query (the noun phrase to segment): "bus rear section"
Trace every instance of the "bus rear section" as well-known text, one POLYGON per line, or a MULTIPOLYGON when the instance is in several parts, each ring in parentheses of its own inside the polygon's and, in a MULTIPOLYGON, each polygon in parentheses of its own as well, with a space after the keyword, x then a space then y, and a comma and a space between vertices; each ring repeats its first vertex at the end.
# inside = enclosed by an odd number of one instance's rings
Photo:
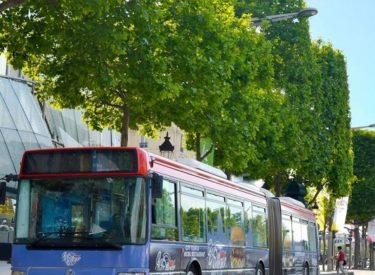
POLYGON ((151 178, 147 176, 147 164, 143 158, 142 152, 138 150, 94 149, 55 149, 31 151, 25 153, 22 163, 18 191, 15 238, 12 255, 12 275, 30 274, 77 275, 99 274, 138 275, 148 273, 149 256, 149 227, 148 222, 149 186, 151 178))

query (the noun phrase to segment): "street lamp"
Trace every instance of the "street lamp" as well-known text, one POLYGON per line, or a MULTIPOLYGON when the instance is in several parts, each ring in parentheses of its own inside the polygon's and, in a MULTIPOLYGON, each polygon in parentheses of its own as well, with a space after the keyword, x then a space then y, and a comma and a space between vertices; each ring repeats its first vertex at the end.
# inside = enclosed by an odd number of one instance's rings
POLYGON ((317 9, 313 8, 305 8, 300 11, 291 13, 273 15, 269 16, 266 16, 262 18, 255 17, 251 19, 251 24, 255 26, 256 27, 260 26, 261 22, 265 20, 270 22, 271 23, 272 23, 285 20, 299 18, 304 18, 313 16, 317 14, 318 13, 317 9))
POLYGON ((164 138, 165 140, 159 147, 160 152, 163 157, 165 153, 167 158, 171 157, 170 156, 170 154, 172 154, 174 150, 174 146, 172 145, 170 141, 170 137, 168 135, 168 131, 166 135, 164 138))
POLYGON ((350 129, 354 130, 366 128, 371 128, 375 127, 375 124, 370 124, 366 126, 361 126, 353 127, 350 129))

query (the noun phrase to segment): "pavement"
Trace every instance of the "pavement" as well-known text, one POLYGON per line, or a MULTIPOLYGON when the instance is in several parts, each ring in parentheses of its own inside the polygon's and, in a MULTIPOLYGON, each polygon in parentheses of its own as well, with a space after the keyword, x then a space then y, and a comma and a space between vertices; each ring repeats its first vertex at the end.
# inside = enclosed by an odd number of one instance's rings
MULTIPOLYGON (((0 261, 0 275, 11 275, 11 265, 7 262, 4 261, 0 261)), ((375 271, 365 270, 346 270, 346 274, 349 275, 374 275, 375 273, 375 271)), ((337 275, 336 271, 320 271, 320 274, 323 275, 337 275)))
MULTIPOLYGON (((375 271, 371 270, 345 270, 346 274, 349 275, 374 275, 375 273, 375 271)), ((335 271, 320 271, 320 275, 337 275, 337 272, 335 271)), ((341 272, 340 275, 342 274, 341 272)))
POLYGON ((10 275, 11 273, 11 265, 8 263, 4 261, 0 261, 0 275, 10 275))

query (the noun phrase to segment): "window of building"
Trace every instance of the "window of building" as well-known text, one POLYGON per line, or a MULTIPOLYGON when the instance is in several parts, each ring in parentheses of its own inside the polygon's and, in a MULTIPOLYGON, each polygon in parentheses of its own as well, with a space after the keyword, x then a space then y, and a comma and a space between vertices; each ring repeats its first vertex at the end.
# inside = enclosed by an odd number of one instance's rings
POLYGON ((5 56, 6 55, 2 54, 0 56, 0 74, 2 75, 6 75, 6 69, 7 65, 5 56))

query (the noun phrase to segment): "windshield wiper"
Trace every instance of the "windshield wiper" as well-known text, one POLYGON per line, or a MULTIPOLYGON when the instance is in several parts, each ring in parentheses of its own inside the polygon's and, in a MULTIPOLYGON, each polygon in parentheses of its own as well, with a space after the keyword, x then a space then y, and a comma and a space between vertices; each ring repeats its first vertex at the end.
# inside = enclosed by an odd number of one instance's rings
POLYGON ((38 232, 40 233, 36 234, 40 236, 38 237, 33 241, 29 244, 28 243, 27 247, 32 247, 36 245, 42 241, 47 239, 53 235, 58 234, 60 234, 60 232, 38 232))

